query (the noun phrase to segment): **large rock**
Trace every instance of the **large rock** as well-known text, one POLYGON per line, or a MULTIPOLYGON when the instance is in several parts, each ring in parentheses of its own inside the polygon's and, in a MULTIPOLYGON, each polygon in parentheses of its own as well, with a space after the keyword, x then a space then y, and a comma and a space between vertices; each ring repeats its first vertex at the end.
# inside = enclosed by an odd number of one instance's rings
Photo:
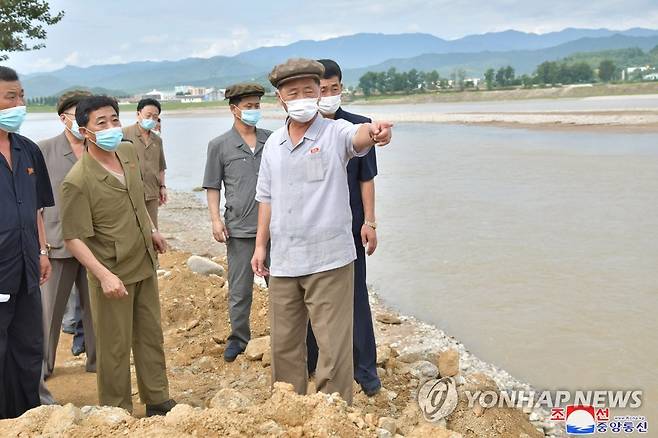
POLYGON ((210 407, 220 409, 238 409, 247 407, 253 404, 251 400, 239 391, 232 388, 224 388, 217 392, 217 394, 210 400, 210 407))
POLYGON ((397 426, 396 422, 393 418, 387 417, 381 417, 378 422, 378 427, 382 429, 386 430, 391 433, 389 434, 395 435, 395 434, 397 430, 397 426))
POLYGON ((383 365, 392 357, 394 357, 393 352, 390 346, 383 345, 385 346, 377 346, 376 352, 377 360, 377 365, 383 365))
POLYGON ((225 275, 225 271, 222 266, 206 258, 194 255, 188 258, 187 263, 188 268, 193 272, 204 275, 209 275, 213 274, 222 277, 225 275))
POLYGON ((86 425, 95 425, 99 426, 104 425, 109 425, 130 424, 135 421, 135 418, 130 415, 127 411, 119 407, 97 406, 85 406, 80 409, 84 421, 86 425))
POLYGON ((256 360, 261 360, 264 354, 270 350, 270 336, 264 336, 259 338, 251 339, 249 342, 245 350, 245 357, 249 360, 255 361, 256 360))
POLYGON ((68 403, 55 411, 51 414, 43 429, 43 433, 46 435, 50 434, 55 435, 65 434, 70 429, 79 423, 82 418, 82 415, 79 409, 72 404, 68 403))
POLYGON ((439 373, 441 377, 451 377, 456 376, 459 372, 459 352, 453 349, 451 349, 440 353, 438 359, 438 365, 439 373))
POLYGON ((428 361, 421 360, 410 365, 410 374, 414 377, 422 381, 436 378, 439 374, 439 370, 436 365, 428 361))

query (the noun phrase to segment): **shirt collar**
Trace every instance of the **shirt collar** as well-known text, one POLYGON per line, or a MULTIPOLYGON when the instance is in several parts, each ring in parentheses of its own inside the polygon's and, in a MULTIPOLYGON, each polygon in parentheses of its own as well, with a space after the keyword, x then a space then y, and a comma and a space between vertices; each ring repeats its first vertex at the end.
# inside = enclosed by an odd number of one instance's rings
POLYGON ((22 142, 20 141, 20 137, 16 136, 18 135, 14 133, 8 133, 9 137, 9 140, 11 148, 16 150, 19 151, 22 149, 22 142))
POLYGON ((64 156, 68 156, 72 154, 73 154, 73 150, 65 133, 67 131, 63 131, 56 139, 57 142, 61 142, 61 144, 65 147, 62 147, 62 151, 64 156))
MULTIPOLYGON (((325 119, 321 115, 318 111, 313 122, 307 129, 300 143, 305 139, 308 139, 314 141, 318 138, 320 131, 325 119)), ((289 117, 286 121, 283 138, 281 140, 280 144, 283 145, 286 141, 290 143, 290 150, 294 149, 295 146, 290 138, 289 131, 289 125, 291 120, 289 117)))

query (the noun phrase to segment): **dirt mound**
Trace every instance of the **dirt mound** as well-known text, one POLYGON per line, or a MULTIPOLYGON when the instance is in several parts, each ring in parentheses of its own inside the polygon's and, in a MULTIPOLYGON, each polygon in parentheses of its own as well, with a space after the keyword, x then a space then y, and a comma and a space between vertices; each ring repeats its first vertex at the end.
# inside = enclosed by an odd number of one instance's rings
MULTIPOLYGON (((527 415, 515 409, 491 409, 477 413, 467 406, 463 392, 464 384, 459 387, 460 401, 447 423, 430 424, 423 419, 415 398, 423 373, 434 373, 439 368, 431 366, 419 367, 412 356, 400 357, 395 349, 388 345, 380 345, 379 373, 384 387, 376 397, 368 398, 355 383, 354 405, 350 408, 337 395, 315 394, 299 397, 288 384, 277 383, 273 392, 270 385, 269 348, 264 337, 269 335, 267 291, 255 285, 251 321, 252 339, 263 338, 254 343, 252 355, 241 355, 232 363, 223 362, 222 355, 230 329, 227 298, 228 290, 226 280, 216 275, 206 276, 192 273, 185 264, 190 254, 173 251, 161 257, 161 268, 159 272, 162 318, 171 394, 180 404, 166 417, 138 418, 143 409, 134 388, 135 417, 118 408, 76 407, 69 402, 94 404, 96 390, 84 368, 84 358, 73 359, 65 349, 60 349, 54 377, 47 382, 54 395, 65 406, 44 406, 31 410, 18 419, 0 421, 0 435, 5 436, 199 436, 284 436, 288 437, 355 436, 422 436, 453 437, 543 436, 528 420, 527 415), (86 385, 71 385, 72 379, 84 379, 86 385)), ((385 332, 391 329, 378 324, 378 331, 385 332)), ((218 263, 226 268, 225 259, 215 259, 218 263)), ((424 357, 435 364, 436 357, 424 357)))

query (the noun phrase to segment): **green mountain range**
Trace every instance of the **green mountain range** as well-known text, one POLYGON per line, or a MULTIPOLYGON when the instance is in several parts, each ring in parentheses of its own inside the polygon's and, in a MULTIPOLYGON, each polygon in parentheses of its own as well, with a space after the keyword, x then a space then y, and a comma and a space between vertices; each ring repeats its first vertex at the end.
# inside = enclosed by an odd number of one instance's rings
POLYGON ((632 48, 638 48, 645 52, 658 45, 658 30, 636 28, 623 31, 615 31, 604 29, 569 29, 540 35, 515 31, 509 31, 470 36, 448 41, 429 34, 416 33, 391 35, 381 34, 358 34, 319 41, 299 41, 285 46, 263 47, 233 56, 218 56, 206 59, 190 58, 177 61, 150 61, 108 65, 98 65, 84 68, 70 66, 51 72, 37 73, 21 76, 27 95, 31 97, 56 95, 72 87, 105 88, 119 94, 143 93, 155 89, 171 89, 176 85, 216 86, 222 88, 237 81, 255 80, 269 86, 266 78, 272 66, 291 57, 332 58, 340 63, 345 72, 344 83, 354 85, 365 71, 383 71, 393 67, 399 70, 437 70, 445 77, 457 69, 465 69, 468 76, 481 76, 487 68, 512 65, 518 73, 530 73, 543 61, 560 59, 578 54, 632 48))

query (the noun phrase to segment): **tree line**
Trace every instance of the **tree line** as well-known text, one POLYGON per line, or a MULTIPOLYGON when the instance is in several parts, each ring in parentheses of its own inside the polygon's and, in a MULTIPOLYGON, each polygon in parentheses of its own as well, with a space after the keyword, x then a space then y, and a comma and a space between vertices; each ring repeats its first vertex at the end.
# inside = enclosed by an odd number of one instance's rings
MULTIPOLYGON (((608 82, 618 78, 619 70, 613 61, 606 59, 601 61, 596 69, 586 62, 546 61, 539 65, 533 74, 517 76, 514 68, 510 65, 496 69, 490 68, 485 71, 483 81, 487 89, 524 86, 528 88, 536 85, 571 84, 590 83, 595 81, 608 82)), ((442 78, 436 70, 426 72, 413 69, 406 72, 399 72, 393 67, 384 72, 377 72, 369 71, 360 77, 358 87, 366 97, 376 93, 380 94, 425 92, 425 90, 479 88, 479 79, 467 79, 465 70, 459 68, 451 73, 450 78, 442 78)))

